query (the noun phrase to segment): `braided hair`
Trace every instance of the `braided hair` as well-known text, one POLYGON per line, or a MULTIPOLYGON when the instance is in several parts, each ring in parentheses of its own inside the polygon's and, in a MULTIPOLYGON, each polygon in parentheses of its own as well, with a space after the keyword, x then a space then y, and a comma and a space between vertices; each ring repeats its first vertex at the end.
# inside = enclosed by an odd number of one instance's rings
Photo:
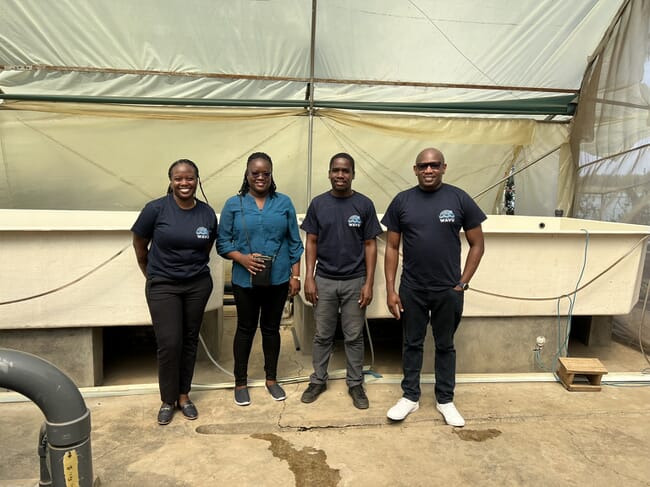
MULTIPOLYGON (((200 190, 206 202, 208 201, 203 189, 202 184, 200 178, 198 166, 190 159, 180 159, 173 162, 170 166, 168 170, 168 177, 171 182, 172 176, 172 172, 175 167, 179 165, 184 164, 188 165, 194 169, 200 190)), ((173 192, 171 185, 168 185, 167 194, 169 194, 173 192)))
MULTIPOLYGON (((250 188, 247 178, 248 167, 253 160, 257 159, 261 159, 267 161, 272 169, 273 164, 270 156, 263 152, 254 152, 249 156, 247 160, 246 169, 244 173, 243 182, 238 192, 239 196, 245 196, 249 192, 250 188)), ((277 189, 275 182, 271 174, 271 182, 269 190, 269 196, 274 197, 277 189)))

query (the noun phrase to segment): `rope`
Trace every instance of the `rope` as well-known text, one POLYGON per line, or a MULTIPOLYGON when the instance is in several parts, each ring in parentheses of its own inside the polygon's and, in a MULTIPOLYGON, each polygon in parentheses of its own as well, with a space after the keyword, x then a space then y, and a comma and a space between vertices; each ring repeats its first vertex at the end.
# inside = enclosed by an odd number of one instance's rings
POLYGON ((648 240, 648 236, 641 239, 628 251, 609 266, 586 283, 569 293, 548 297, 529 297, 505 295, 482 290, 476 288, 470 287, 469 290, 482 294, 507 299, 527 301, 548 301, 557 300, 563 298, 568 298, 576 294, 587 287, 592 284, 598 279, 613 268, 632 253, 638 246, 648 240))
POLYGON ((60 291, 79 282, 100 269, 115 259, 132 245, 128 244, 108 259, 89 271, 77 278, 63 285, 45 292, 22 298, 0 302, 0 306, 18 303, 42 297, 60 291))

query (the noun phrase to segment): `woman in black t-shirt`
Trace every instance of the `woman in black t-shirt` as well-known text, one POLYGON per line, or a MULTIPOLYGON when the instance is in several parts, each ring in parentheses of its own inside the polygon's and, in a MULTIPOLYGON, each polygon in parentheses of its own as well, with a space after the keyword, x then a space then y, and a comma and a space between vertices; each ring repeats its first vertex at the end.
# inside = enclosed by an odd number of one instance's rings
POLYGON ((176 406, 180 409, 184 417, 192 420, 198 418, 198 411, 189 396, 196 358, 201 322, 213 286, 208 265, 210 251, 217 235, 217 218, 213 208, 195 197, 197 186, 201 188, 198 167, 189 159, 180 159, 171 165, 168 172, 170 182, 167 195, 150 202, 145 206, 132 228, 134 247, 138 264, 146 278, 145 292, 156 337, 159 385, 162 403, 157 420, 161 426, 171 422, 176 406))

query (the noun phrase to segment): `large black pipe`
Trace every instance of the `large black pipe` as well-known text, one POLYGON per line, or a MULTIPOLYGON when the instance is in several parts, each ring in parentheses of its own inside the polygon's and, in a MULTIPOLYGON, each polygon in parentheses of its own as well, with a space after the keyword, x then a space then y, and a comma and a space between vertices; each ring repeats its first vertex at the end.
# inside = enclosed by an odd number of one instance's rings
POLYGON ((0 347, 0 387, 4 387, 23 394, 37 404, 46 418, 45 427, 48 447, 50 471, 53 486, 77 485, 81 487, 92 487, 93 479, 90 434, 91 429, 90 414, 78 389, 72 380, 52 364, 32 354, 0 347))

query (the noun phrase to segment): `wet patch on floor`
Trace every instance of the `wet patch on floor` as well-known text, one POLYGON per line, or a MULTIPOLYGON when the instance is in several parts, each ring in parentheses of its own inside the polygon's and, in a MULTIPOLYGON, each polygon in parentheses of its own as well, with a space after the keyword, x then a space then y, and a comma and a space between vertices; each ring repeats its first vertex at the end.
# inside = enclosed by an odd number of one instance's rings
POLYGON ((248 435, 262 431, 270 432, 279 430, 276 424, 248 422, 246 423, 212 424, 207 424, 198 426, 195 431, 199 434, 212 435, 223 434, 221 435, 234 434, 244 434, 248 435))
POLYGON ((296 450, 290 443, 276 434, 268 433, 257 433, 251 435, 252 438, 269 441, 270 442, 269 449, 273 454, 276 457, 287 462, 295 477, 295 483, 296 487, 305 487, 315 485, 322 487, 334 487, 338 485, 341 479, 339 470, 330 468, 326 462, 327 456, 324 451, 309 447, 305 447, 300 450, 296 450))
POLYGON ((496 429, 491 428, 486 430, 455 429, 452 431, 464 441, 473 441, 480 442, 495 438, 501 435, 501 431, 496 429))

